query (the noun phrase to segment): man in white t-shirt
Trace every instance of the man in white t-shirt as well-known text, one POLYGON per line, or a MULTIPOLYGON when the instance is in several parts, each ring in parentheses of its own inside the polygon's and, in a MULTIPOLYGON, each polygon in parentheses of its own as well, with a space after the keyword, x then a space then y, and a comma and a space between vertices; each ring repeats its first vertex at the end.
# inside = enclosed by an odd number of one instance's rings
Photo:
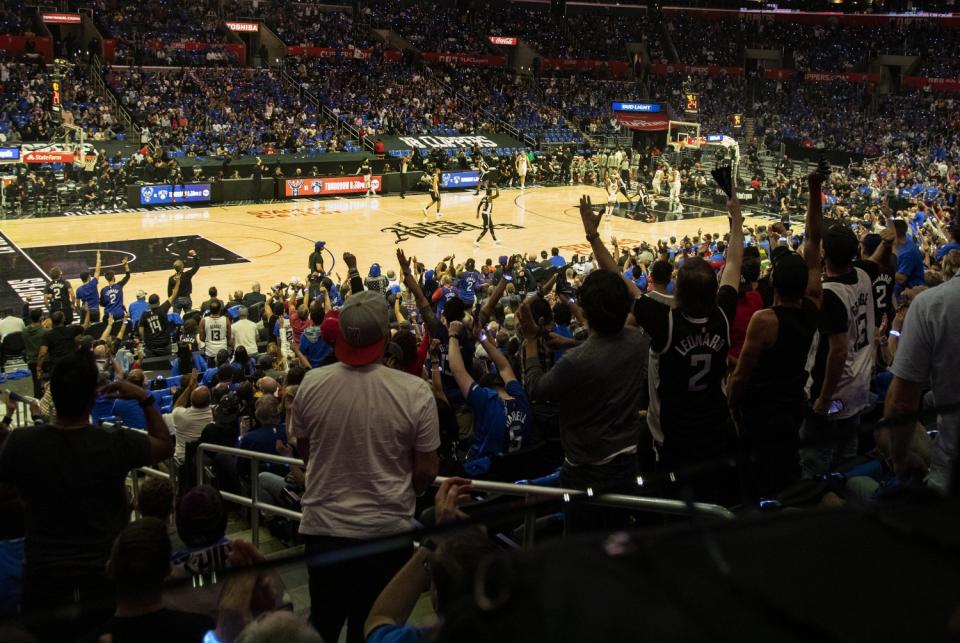
POLYGON ((179 396, 170 414, 165 414, 163 418, 168 426, 172 426, 175 434, 175 446, 174 459, 177 464, 183 464, 187 444, 199 439, 204 427, 213 422, 210 390, 205 386, 196 386, 196 372, 190 375, 190 382, 179 396), (190 405, 186 406, 189 399, 190 405))
POLYGON ((385 366, 381 362, 389 335, 389 311, 382 293, 365 291, 350 297, 339 314, 339 333, 334 345, 338 363, 308 371, 299 387, 292 413, 298 451, 307 463, 300 532, 305 541, 308 564, 312 623, 326 641, 337 641, 344 621, 348 621, 348 641, 362 641, 364 620, 380 591, 409 558, 410 550, 390 551, 332 565, 312 566, 310 562, 322 553, 354 545, 368 539, 410 530, 417 496, 428 488, 438 472, 439 425, 436 406, 430 387, 420 378, 385 366))
POLYGON ((910 305, 901 333, 894 361, 890 369, 894 376, 886 398, 885 414, 893 430, 893 458, 897 474, 902 477, 915 473, 923 473, 925 466, 908 448, 917 423, 916 413, 920 407, 923 391, 929 385, 932 391, 935 405, 943 410, 937 414, 938 434, 931 451, 929 469, 926 473, 926 485, 945 496, 953 488, 955 494, 959 481, 951 479, 956 475, 958 440, 960 436, 960 389, 955 381, 960 368, 960 274, 948 281, 919 294, 910 305))
POLYGON ((0 311, 0 341, 9 334, 23 331, 25 327, 23 320, 19 317, 15 316, 8 311, 0 311))
POLYGON ((263 325, 252 322, 248 318, 248 307, 241 306, 238 310, 238 320, 232 324, 231 331, 234 341, 234 346, 243 346, 246 350, 248 355, 252 357, 258 353, 257 338, 259 329, 263 325))

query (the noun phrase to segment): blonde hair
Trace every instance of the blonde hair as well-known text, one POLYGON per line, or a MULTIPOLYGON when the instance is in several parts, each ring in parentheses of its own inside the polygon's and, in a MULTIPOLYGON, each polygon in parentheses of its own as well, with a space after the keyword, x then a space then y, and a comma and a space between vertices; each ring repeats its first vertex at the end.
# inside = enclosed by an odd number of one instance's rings
POLYGON ((941 263, 942 267, 943 276, 945 280, 953 278, 960 270, 960 250, 954 249, 947 253, 943 258, 941 263))

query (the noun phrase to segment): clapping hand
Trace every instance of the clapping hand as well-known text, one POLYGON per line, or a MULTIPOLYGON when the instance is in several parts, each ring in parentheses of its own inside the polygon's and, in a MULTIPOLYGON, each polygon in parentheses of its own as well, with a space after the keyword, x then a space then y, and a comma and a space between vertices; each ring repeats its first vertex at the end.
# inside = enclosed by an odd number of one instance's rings
POLYGON ((469 498, 472 491, 472 484, 470 480, 457 477, 450 477, 442 482, 435 496, 435 510, 436 522, 438 525, 470 518, 459 507, 460 502, 469 498))

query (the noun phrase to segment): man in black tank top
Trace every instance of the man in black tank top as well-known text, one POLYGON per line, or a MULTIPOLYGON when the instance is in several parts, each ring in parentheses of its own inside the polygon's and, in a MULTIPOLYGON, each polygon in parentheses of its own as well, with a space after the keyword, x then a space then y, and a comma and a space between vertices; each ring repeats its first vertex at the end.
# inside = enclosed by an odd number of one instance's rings
MULTIPOLYGON (((735 313, 743 252, 743 221, 739 201, 734 197, 727 203, 731 219, 731 229, 725 267, 718 290, 716 275, 708 263, 699 257, 686 257, 678 271, 675 299, 676 307, 672 308, 650 297, 642 296, 635 300, 633 310, 637 322, 651 338, 651 350, 659 353, 659 384, 656 391, 660 405, 660 422, 664 438, 661 459, 667 471, 676 472, 679 484, 692 487, 694 500, 732 503, 737 500, 736 479, 723 471, 689 475, 683 469, 720 458, 730 451, 733 432, 723 387, 730 341, 729 330, 735 313)), ((617 264, 596 233, 596 223, 583 216, 588 238, 601 269, 618 271, 617 264)))
POLYGON ((740 469, 743 501, 750 504, 765 498, 774 498, 784 489, 800 478, 797 456, 800 428, 804 414, 807 357, 817 326, 822 294, 820 283, 820 244, 823 221, 821 191, 826 175, 815 172, 808 177, 809 196, 803 257, 782 245, 771 252, 773 268, 770 278, 773 290, 773 307, 759 311, 751 318, 737 366, 728 383, 728 400, 738 427, 743 458, 740 469))

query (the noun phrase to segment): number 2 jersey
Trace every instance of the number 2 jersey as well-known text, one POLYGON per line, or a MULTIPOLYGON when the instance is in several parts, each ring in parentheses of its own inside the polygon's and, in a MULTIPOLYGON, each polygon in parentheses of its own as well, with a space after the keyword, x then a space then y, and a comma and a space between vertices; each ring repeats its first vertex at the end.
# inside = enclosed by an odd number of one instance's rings
POLYGON ((633 312, 639 324, 651 337, 651 352, 658 354, 657 385, 653 392, 660 409, 660 425, 664 438, 664 449, 678 448, 685 452, 679 455, 689 457, 716 451, 724 447, 726 436, 724 431, 729 412, 723 386, 730 343, 730 327, 736 311, 738 292, 730 286, 722 286, 718 292, 718 306, 705 318, 693 318, 648 296, 637 298, 633 312))

